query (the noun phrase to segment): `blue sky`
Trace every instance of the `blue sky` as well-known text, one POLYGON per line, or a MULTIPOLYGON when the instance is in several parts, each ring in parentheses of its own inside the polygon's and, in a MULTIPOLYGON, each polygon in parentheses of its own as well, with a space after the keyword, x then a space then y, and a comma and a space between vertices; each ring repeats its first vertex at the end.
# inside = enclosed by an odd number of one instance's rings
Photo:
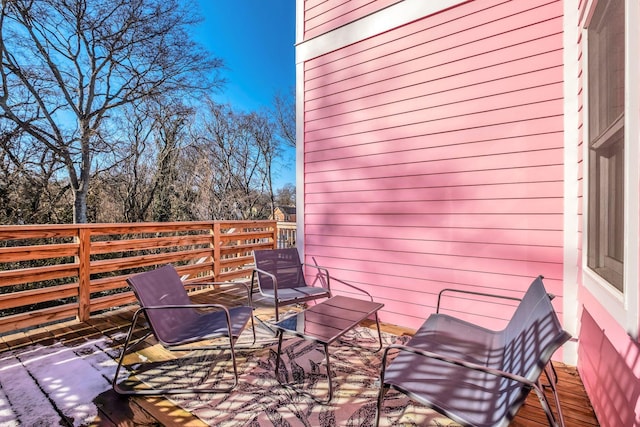
POLYGON ((228 81, 223 93, 219 95, 222 101, 227 101, 244 110, 254 110, 269 104, 276 90, 285 92, 295 84, 294 44, 295 40, 295 1, 289 0, 198 0, 204 20, 196 34, 196 38, 216 55, 225 61, 227 68, 223 73, 228 81))
MULTIPOLYGON (((195 38, 218 57, 224 60, 226 67, 223 74, 227 82, 222 91, 214 96, 219 102, 231 104, 234 108, 245 111, 254 111, 269 107, 275 92, 287 93, 295 84, 295 0, 198 0, 204 21, 195 33, 195 38)), ((295 153, 293 149, 287 149, 281 161, 276 167, 274 185, 277 190, 287 183, 295 185, 295 153)))

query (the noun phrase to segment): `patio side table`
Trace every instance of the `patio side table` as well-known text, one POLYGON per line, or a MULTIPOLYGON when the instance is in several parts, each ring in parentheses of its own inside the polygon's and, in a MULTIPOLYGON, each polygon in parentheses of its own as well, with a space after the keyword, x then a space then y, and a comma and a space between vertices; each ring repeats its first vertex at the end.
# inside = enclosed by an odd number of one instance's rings
POLYGON ((327 369, 329 395, 327 401, 318 401, 322 403, 329 403, 333 396, 329 351, 328 346, 370 316, 375 315, 377 331, 380 345, 375 351, 379 351, 382 347, 382 340, 377 312, 382 308, 385 304, 341 296, 335 296, 311 307, 297 314, 280 321, 273 325, 278 331, 278 346, 275 373, 277 381, 282 383, 279 377, 279 367, 284 333, 290 333, 304 339, 316 342, 324 347, 327 369))

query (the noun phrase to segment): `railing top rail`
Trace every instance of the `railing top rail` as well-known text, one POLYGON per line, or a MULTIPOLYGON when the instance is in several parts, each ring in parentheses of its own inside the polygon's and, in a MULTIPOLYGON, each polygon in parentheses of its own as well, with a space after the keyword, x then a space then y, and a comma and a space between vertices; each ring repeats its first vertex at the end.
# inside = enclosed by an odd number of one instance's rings
POLYGON ((188 227, 209 226, 213 224, 232 225, 236 226, 241 225, 264 224, 271 223, 275 224, 276 220, 212 220, 208 221, 191 221, 169 222, 151 222, 117 223, 94 223, 72 224, 44 224, 10 225, 0 225, 0 230, 64 230, 84 228, 92 228, 96 229, 107 228, 143 228, 166 227, 188 227))

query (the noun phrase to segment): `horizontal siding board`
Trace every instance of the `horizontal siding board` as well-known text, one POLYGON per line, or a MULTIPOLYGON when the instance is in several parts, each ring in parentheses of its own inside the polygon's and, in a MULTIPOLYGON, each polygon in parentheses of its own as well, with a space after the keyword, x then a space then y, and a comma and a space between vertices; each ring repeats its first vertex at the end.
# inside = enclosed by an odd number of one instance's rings
POLYGON ((340 237, 346 239, 374 239, 378 241, 392 238, 397 239, 426 241, 474 243, 504 245, 511 245, 539 247, 561 247, 563 243, 563 237, 562 230, 538 230, 518 229, 502 230, 498 233, 486 233, 481 230, 477 230, 462 228, 432 227, 425 226, 421 227, 404 225, 399 223, 393 229, 393 234, 389 234, 389 226, 377 226, 357 227, 321 224, 309 224, 305 229, 306 237, 317 243, 325 237, 340 237))
POLYGON ((305 200, 309 205, 318 204, 384 202, 392 204, 399 200, 430 201, 478 201, 485 200, 518 199, 563 198, 562 181, 549 181, 547 182, 523 183, 511 183, 488 185, 467 185, 440 187, 426 187, 422 186, 414 188, 386 189, 382 191, 365 187, 356 191, 342 191, 307 193, 305 200))
MULTIPOLYGON (((422 150, 414 149, 385 153, 367 155, 359 158, 350 156, 343 159, 331 159, 309 163, 307 174, 311 175, 324 172, 339 173, 343 179, 342 170, 348 175, 350 170, 366 168, 382 168, 386 171, 398 165, 402 165, 402 169, 396 169, 396 174, 437 173, 459 171, 454 169, 442 169, 447 167, 464 166, 468 168, 466 161, 473 159, 476 163, 474 170, 496 169, 502 167, 520 167, 534 165, 540 160, 538 156, 547 156, 552 152, 558 154, 558 148, 553 138, 549 137, 547 143, 531 147, 527 150, 523 149, 517 145, 511 147, 507 145, 493 144, 486 143, 479 147, 475 144, 458 144, 454 147, 442 147, 426 148, 422 150), (438 162, 436 170, 430 164, 438 162), (427 168, 423 170, 415 169, 423 167, 427 168), (417 165, 415 168, 407 165, 417 165), (525 158, 531 155, 531 159, 525 158)), ((560 162, 557 157, 549 157, 545 163, 560 162)), ((376 177, 376 171, 370 170, 371 174, 366 177, 371 178, 376 177)))
POLYGON ((360 150, 363 146, 376 143, 386 146, 407 147, 406 149, 415 149, 422 143, 426 147, 432 147, 448 145, 457 145, 474 142, 495 141, 503 141, 507 145, 511 139, 536 135, 547 135, 551 138, 559 138, 562 132, 563 116, 554 116, 530 119, 525 124, 519 121, 459 129, 450 129, 439 132, 435 129, 430 129, 421 123, 403 127, 400 133, 397 128, 384 129, 361 134, 337 136, 336 137, 305 146, 305 151, 310 154, 316 151, 351 150, 360 150))
POLYGON ((333 169, 338 169, 341 160, 359 158, 366 158, 373 164, 377 163, 377 159, 382 158, 389 163, 394 163, 393 157, 401 155, 410 155, 412 161, 424 161, 440 159, 465 158, 490 155, 514 153, 531 151, 533 146, 537 150, 558 148, 562 146, 562 134, 557 132, 549 134, 528 135, 503 139, 494 139, 483 141, 469 141, 445 138, 431 138, 417 137, 388 141, 374 142, 339 148, 333 148, 314 151, 307 154, 307 171, 314 172, 322 170, 330 161, 333 169))
POLYGON ((412 175, 403 174, 399 176, 376 178, 369 178, 349 180, 326 180, 320 182, 308 183, 306 187, 307 194, 313 194, 346 191, 372 191, 396 189, 428 188, 460 185, 486 185, 501 184, 513 182, 522 183, 533 183, 539 181, 549 181, 558 182, 558 188, 563 177, 563 165, 522 167, 516 169, 510 168, 505 168, 497 170, 475 171, 466 171, 446 173, 438 173, 430 174, 424 171, 418 174, 412 175))
MULTIPOLYGON (((393 318, 401 325, 413 325, 416 329, 428 315, 434 312, 437 299, 437 291, 443 288, 454 288, 480 292, 497 293, 518 298, 522 296, 534 277, 513 276, 473 271, 456 270, 452 273, 427 267, 422 270, 419 277, 408 277, 405 270, 399 269, 392 275, 380 274, 370 270, 358 271, 350 271, 342 270, 332 267, 332 272, 336 274, 339 279, 370 290, 375 300, 386 304, 381 313, 382 318, 393 318), (416 323, 401 323, 412 321, 416 323)), ((562 281, 545 276, 545 286, 548 291, 556 295, 560 295, 562 291, 562 281)), ((494 311, 479 315, 475 322, 487 317, 494 318, 501 318, 502 314, 494 311)), ((562 314, 562 297, 558 296, 552 301, 557 313, 562 314)), ((470 307, 470 312, 475 313, 480 312, 474 307, 470 307)), ((341 288, 336 284, 336 289, 350 291, 347 287, 341 288)))
POLYGON ((440 200, 436 201, 414 200, 397 201, 393 203, 369 201, 365 202, 360 201, 335 203, 307 203, 305 213, 313 215, 360 215, 374 213, 379 215, 394 214, 402 215, 423 213, 448 214, 502 214, 506 213, 515 215, 522 214, 561 214, 563 210, 562 198, 554 199, 536 199, 534 203, 523 203, 523 199, 468 200, 440 200))
POLYGON ((428 253, 464 257, 475 257, 489 260, 498 259, 543 262, 556 262, 562 255, 563 246, 542 246, 507 244, 489 244, 485 242, 469 242, 433 240, 404 239, 396 238, 392 236, 381 239, 366 237, 359 237, 312 235, 308 235, 304 243, 309 247, 322 247, 327 250, 331 249, 339 253, 342 248, 369 250, 378 250, 383 247, 384 250, 398 253, 418 250, 421 253, 428 253))
MULTIPOLYGON (((304 3, 304 7, 305 13, 306 13, 314 8, 320 7, 324 4, 325 9, 329 3, 330 4, 332 0, 305 0, 304 3)), ((340 0, 343 1, 349 1, 347 0, 340 0)))
POLYGON ((371 179, 403 175, 412 177, 423 174, 425 171, 431 174, 511 168, 529 167, 542 164, 550 165, 555 160, 557 165, 561 163, 563 149, 550 149, 545 150, 505 154, 473 158, 451 159, 441 159, 431 162, 422 162, 398 164, 371 164, 364 161, 359 164, 355 164, 351 169, 333 170, 327 170, 314 173, 305 173, 305 179, 309 182, 320 182, 340 180, 371 179))
POLYGON ((431 213, 423 214, 373 214, 349 215, 319 215, 305 214, 305 223, 312 225, 319 224, 328 226, 335 225, 360 227, 381 226, 386 226, 393 230, 396 224, 401 223, 407 227, 428 227, 461 228, 479 230, 525 229, 534 230, 562 230, 562 214, 554 214, 521 215, 503 214, 435 214, 431 213))

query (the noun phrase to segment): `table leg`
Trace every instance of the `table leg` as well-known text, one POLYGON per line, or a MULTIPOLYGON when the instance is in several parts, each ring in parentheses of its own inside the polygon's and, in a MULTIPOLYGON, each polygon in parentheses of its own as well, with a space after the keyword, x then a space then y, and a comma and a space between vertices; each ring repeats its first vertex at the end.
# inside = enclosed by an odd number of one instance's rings
POLYGON ((377 311, 375 314, 375 316, 377 329, 379 340, 379 344, 380 344, 377 350, 375 350, 376 352, 381 350, 383 346, 381 334, 380 325, 377 311))
POLYGON ((328 383, 328 393, 329 391, 328 399, 321 403, 329 403, 331 400, 333 396, 332 375, 331 376, 330 358, 329 353, 328 344, 323 344, 326 358, 327 371, 328 383))
MULTIPOLYGON (((301 390, 297 391, 310 397, 318 403, 323 404, 328 404, 332 400, 333 394, 333 387, 331 375, 331 371, 330 358, 328 344, 322 343, 324 349, 326 361, 327 369, 328 389, 328 397, 326 400, 322 400, 318 399, 310 393, 301 390)), ((278 333, 278 345, 276 361, 275 372, 275 376, 278 382, 282 385, 286 387, 290 387, 290 385, 282 381, 281 380, 279 374, 279 367, 281 359, 281 354, 283 338, 284 333, 280 330, 278 333)))

